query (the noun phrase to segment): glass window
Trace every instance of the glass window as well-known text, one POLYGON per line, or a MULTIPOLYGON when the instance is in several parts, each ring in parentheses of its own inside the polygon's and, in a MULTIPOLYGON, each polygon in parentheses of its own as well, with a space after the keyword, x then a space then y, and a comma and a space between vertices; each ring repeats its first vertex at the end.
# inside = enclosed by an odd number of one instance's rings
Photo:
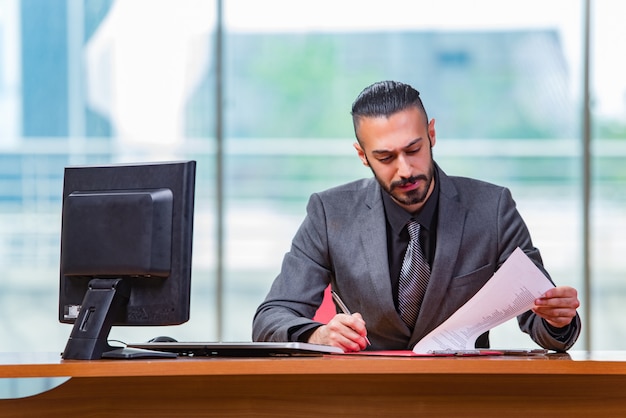
MULTIPOLYGON (((3 338, 2 351, 61 351, 72 328, 57 321, 61 204, 64 167, 69 165, 194 158, 198 160, 194 273, 194 290, 191 321, 172 332, 182 339, 208 338, 215 334, 214 271, 214 215, 215 142, 214 67, 215 2, 203 0, 94 0, 76 1, 0 0, 0 141, 0 263, 3 267, 0 297, 0 309, 6 319, 0 327, 3 338)), ((126 341, 143 341, 170 330, 120 328, 112 330, 111 337, 126 341)))
MULTIPOLYGON (((436 119, 438 141, 434 149, 435 159, 448 174, 471 176, 510 187, 548 269, 557 283, 580 287, 580 221, 579 124, 581 9, 566 1, 518 3, 491 1, 385 2, 385 8, 378 2, 309 2, 233 0, 226 3, 227 38, 226 141, 228 146, 226 180, 228 215, 225 332, 227 338, 249 338, 250 319, 280 267, 281 258, 303 216, 309 193, 372 174, 361 165, 352 146, 354 139, 349 111, 353 100, 364 87, 378 80, 394 79, 410 83, 420 91, 430 118, 436 119)), ((526 346, 533 343, 509 323, 493 333, 494 345, 526 346)))
POLYGON ((626 241, 622 232, 626 230, 626 136, 626 81, 623 76, 626 72, 626 64, 619 53, 612 46, 626 43, 626 29, 618 19, 626 13, 626 4, 620 1, 602 0, 593 2, 592 17, 591 71, 592 153, 591 168, 592 174, 590 216, 590 235, 592 302, 592 345, 595 349, 618 350, 626 348, 626 328, 621 320, 626 289, 626 266, 623 255, 626 250, 626 241))
MULTIPOLYGON (((198 161, 191 318, 188 324, 166 329, 114 329, 111 338, 139 342, 165 333, 181 340, 250 340, 253 312, 265 296, 305 212, 309 194, 371 174, 356 157, 350 113, 351 102, 364 87, 378 80, 395 79, 410 83, 420 91, 430 117, 436 119, 438 139, 434 158, 448 174, 474 177, 509 187, 555 282, 578 287, 581 298, 592 297, 593 348, 619 349, 626 329, 619 321, 625 265, 622 261, 625 188, 626 91, 623 59, 610 47, 626 37, 617 19, 625 13, 620 0, 593 1, 591 72, 592 115, 591 295, 583 294, 583 174, 584 0, 505 2, 496 0, 380 1, 223 0, 222 17, 214 0, 0 0, 0 263, 3 267, 0 296, 0 313, 15 320, 1 322, 2 350, 60 351, 71 330, 57 321, 60 221, 63 169, 67 165, 192 158, 198 161), (223 20, 223 45, 216 49, 216 35, 223 20)), ((533 344, 510 322, 493 331, 493 345, 518 347, 533 344)))

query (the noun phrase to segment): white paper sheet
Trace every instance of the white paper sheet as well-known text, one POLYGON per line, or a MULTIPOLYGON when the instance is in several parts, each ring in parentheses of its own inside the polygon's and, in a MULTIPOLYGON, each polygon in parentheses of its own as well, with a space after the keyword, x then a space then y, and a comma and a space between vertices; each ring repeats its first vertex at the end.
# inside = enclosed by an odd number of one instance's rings
POLYGON ((458 349, 473 349, 476 339, 483 333, 505 322, 530 309, 534 304, 534 300, 554 286, 548 279, 520 248, 517 248, 479 292, 460 308, 442 324, 418 342, 412 352, 423 354, 433 350, 458 349))

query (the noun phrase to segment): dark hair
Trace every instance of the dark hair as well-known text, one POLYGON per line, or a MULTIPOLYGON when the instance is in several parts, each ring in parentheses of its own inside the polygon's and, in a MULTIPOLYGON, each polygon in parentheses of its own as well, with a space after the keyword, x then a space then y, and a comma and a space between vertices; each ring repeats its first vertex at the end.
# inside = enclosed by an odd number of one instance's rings
POLYGON ((414 106, 420 109, 427 121, 429 121, 418 91, 409 85, 395 81, 382 81, 373 84, 367 87, 361 92, 353 103, 351 112, 355 129, 356 130, 358 120, 363 117, 388 117, 393 114, 414 106))

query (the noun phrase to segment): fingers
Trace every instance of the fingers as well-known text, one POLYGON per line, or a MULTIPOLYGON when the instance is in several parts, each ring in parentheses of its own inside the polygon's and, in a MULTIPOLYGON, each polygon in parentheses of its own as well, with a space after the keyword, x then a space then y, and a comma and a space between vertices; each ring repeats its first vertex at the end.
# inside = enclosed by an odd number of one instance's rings
POLYGON ((558 286, 553 288, 552 288, 545 292, 542 298, 577 298, 577 291, 575 288, 567 286, 558 286))
POLYGON ((308 341, 314 343, 319 343, 338 347, 347 352, 359 351, 365 349, 367 345, 365 323, 359 314, 348 315, 342 314, 337 314, 326 325, 319 327, 308 341))
POLYGON ((543 295, 535 300, 535 305, 532 310, 538 315, 543 318, 551 325, 559 328, 568 325, 576 315, 576 310, 580 305, 577 295, 576 289, 566 286, 561 286, 550 289, 543 295))
POLYGON ((573 288, 565 286, 551 288, 541 296, 535 300, 535 306, 539 308, 550 308, 557 309, 561 308, 572 309, 576 309, 581 305, 577 297, 577 291, 573 288))
POLYGON ((561 328, 570 324, 573 319, 576 315, 576 310, 563 308, 564 309, 546 308, 533 308, 532 310, 538 315, 547 321, 551 325, 557 328, 561 328))

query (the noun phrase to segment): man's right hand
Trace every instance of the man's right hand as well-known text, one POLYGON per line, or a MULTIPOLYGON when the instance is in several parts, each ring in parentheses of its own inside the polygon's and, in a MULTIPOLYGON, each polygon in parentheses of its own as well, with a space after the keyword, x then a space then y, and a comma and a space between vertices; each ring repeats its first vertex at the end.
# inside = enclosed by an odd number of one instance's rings
POLYGON ((367 347, 367 332, 364 320, 358 312, 351 315, 341 314, 335 315, 327 324, 317 328, 310 337, 308 341, 309 343, 333 346, 340 348, 345 352, 354 352, 362 350, 367 347))

